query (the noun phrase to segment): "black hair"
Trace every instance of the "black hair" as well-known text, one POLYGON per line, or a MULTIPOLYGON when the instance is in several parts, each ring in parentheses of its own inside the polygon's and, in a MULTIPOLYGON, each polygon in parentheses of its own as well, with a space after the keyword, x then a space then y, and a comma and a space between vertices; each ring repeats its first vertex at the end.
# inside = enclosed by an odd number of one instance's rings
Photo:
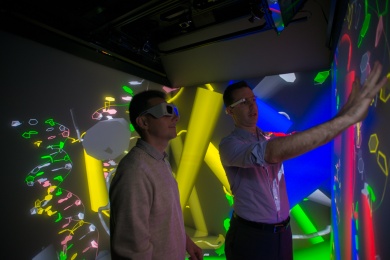
POLYGON ((223 95, 223 99, 225 107, 227 107, 232 104, 235 100, 233 98, 233 92, 238 89, 240 89, 246 87, 251 89, 251 87, 244 81, 240 81, 235 83, 234 83, 227 86, 227 87, 224 91, 223 95))
POLYGON ((136 94, 133 96, 131 101, 129 105, 129 118, 131 123, 137 132, 140 134, 140 129, 136 122, 137 117, 143 112, 151 107, 150 103, 149 105, 149 100, 153 98, 161 98, 165 100, 166 100, 166 95, 164 92, 157 90, 148 90, 136 94))

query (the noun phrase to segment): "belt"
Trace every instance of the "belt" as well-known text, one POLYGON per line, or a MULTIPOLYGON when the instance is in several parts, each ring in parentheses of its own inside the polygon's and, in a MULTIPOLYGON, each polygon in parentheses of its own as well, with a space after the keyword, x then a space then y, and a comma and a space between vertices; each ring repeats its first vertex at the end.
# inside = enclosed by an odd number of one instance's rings
POLYGON ((247 220, 239 216, 234 212, 233 213, 233 217, 239 221, 240 222, 244 224, 255 228, 274 233, 284 232, 288 227, 290 222, 290 217, 288 217, 285 221, 278 223, 274 224, 270 224, 258 222, 255 222, 247 220))

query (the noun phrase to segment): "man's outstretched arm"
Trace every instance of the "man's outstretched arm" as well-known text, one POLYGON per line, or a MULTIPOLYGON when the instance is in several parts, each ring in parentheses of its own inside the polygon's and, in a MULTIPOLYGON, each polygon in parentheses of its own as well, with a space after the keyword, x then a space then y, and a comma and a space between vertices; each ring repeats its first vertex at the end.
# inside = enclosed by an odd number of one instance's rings
POLYGON ((276 138, 269 141, 266 148, 265 160, 270 163, 277 163, 303 154, 325 144, 333 139, 343 131, 352 125, 363 120, 367 116, 368 110, 372 100, 379 91, 387 82, 387 77, 380 78, 382 70, 382 66, 379 62, 375 62, 374 66, 362 87, 358 78, 353 82, 352 89, 347 101, 335 117, 328 121, 304 131, 288 136, 276 138))

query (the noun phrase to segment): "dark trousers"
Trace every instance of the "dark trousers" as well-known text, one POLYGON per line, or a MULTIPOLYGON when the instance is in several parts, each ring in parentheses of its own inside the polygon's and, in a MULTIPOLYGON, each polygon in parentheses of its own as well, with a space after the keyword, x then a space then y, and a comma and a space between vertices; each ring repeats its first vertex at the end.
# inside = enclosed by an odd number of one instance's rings
POLYGON ((225 250, 226 260, 293 260, 292 239, 292 234, 290 224, 284 231, 275 233, 268 230, 263 230, 249 225, 232 216, 230 222, 230 226, 225 239, 225 250))

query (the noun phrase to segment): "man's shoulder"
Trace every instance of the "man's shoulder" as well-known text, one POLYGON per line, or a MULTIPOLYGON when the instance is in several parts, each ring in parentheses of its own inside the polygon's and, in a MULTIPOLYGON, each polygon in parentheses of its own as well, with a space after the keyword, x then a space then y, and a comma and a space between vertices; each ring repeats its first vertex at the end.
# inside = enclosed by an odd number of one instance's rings
POLYGON ((150 167, 153 163, 147 153, 141 149, 134 147, 120 160, 116 170, 116 175, 123 175, 128 180, 132 180, 146 177, 150 171, 150 167))
POLYGON ((143 150, 135 146, 121 159, 120 160, 119 165, 126 165, 133 164, 137 164, 143 161, 143 159, 147 153, 143 150))
POLYGON ((231 139, 244 138, 246 133, 242 130, 238 128, 236 128, 227 135, 221 138, 221 142, 224 141, 231 139))
POLYGON ((241 140, 242 138, 242 137, 233 131, 228 135, 222 138, 221 139, 219 144, 219 148, 222 149, 230 148, 230 145, 234 145, 236 142, 241 140))
POLYGON ((233 134, 233 132, 231 132, 231 133, 225 136, 220 139, 220 144, 219 142, 220 145, 228 140, 232 138, 233 134))

